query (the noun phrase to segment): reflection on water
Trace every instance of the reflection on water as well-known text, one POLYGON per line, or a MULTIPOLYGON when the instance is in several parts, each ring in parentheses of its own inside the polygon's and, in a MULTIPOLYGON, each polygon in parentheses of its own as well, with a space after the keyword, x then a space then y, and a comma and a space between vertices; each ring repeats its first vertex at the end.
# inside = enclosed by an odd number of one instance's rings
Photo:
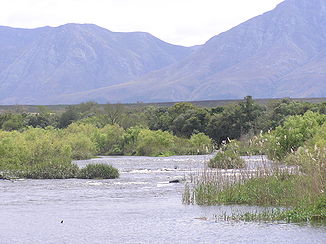
MULTIPOLYGON (((186 206, 181 203, 184 183, 170 184, 169 180, 189 181, 191 173, 198 171, 211 156, 180 156, 163 158, 139 157, 106 157, 90 160, 75 162, 82 167, 90 163, 108 163, 120 169, 121 177, 116 180, 81 180, 77 179, 61 180, 38 180, 0 181, 0 218, 0 244, 23 243, 326 243, 326 228, 306 225, 234 222, 216 221, 215 215, 226 213, 239 213, 243 211, 257 210, 253 207, 225 206, 198 206, 194 205, 186 206)), ((261 164, 261 158, 250 159, 249 168, 261 164)))

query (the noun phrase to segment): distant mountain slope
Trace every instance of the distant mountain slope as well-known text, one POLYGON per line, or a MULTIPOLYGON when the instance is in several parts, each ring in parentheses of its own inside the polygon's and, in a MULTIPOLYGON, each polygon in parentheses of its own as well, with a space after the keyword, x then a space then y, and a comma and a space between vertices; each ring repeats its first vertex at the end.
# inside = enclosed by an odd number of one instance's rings
MULTIPOLYGON (((0 103, 5 104, 26 103, 48 103, 52 99, 54 103, 62 103, 55 98, 62 94, 75 93, 117 84, 134 79, 151 71, 159 69, 181 60, 194 51, 190 48, 173 45, 164 42, 147 33, 138 32, 128 33, 119 33, 110 31, 94 25, 68 24, 54 28, 46 27, 34 29, 21 29, 6 27, 0 27, 0 103)), ((88 100, 87 96, 81 100, 88 100)))
POLYGON ((250 20, 228 31, 214 37, 194 53, 185 59, 162 70, 152 72, 133 82, 112 85, 107 87, 79 93, 62 95, 61 100, 69 102, 81 101, 86 97, 91 99, 128 102, 145 101, 170 101, 239 98, 249 95, 256 97, 281 97, 285 96, 298 97, 319 97, 326 96, 326 0, 286 0, 280 4, 273 10, 250 20))

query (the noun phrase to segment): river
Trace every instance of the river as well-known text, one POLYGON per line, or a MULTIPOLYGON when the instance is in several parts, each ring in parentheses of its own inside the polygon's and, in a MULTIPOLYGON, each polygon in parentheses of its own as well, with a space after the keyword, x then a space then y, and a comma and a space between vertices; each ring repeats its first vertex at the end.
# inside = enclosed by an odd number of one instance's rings
POLYGON ((326 243, 326 226, 287 224, 224 221, 215 219, 215 215, 225 213, 247 211, 256 208, 241 206, 210 206, 182 205, 183 183, 172 184, 168 181, 177 179, 189 181, 190 175, 203 168, 204 163, 212 156, 176 156, 167 158, 137 157, 103 157, 95 159, 74 162, 82 167, 90 163, 108 163, 119 169, 121 175, 119 179, 111 180, 83 180, 79 179, 59 180, 28 180, 0 181, 0 244, 73 243, 79 244, 90 243, 190 243, 296 243, 326 243))

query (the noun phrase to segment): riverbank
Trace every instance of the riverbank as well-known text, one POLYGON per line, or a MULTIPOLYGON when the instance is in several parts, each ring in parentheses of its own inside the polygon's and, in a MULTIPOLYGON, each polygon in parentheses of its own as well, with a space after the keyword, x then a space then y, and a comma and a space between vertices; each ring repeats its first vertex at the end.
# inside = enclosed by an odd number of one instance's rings
POLYGON ((49 127, 44 129, 40 128, 27 128, 22 131, 0 131, 0 172, 4 173, 3 177, 8 178, 16 177, 46 179, 59 179, 74 178, 79 175, 79 170, 77 166, 71 163, 74 160, 91 158, 100 155, 105 155, 109 154, 116 155, 160 156, 167 156, 184 154, 185 155, 211 153, 213 149, 213 144, 211 139, 202 133, 194 134, 188 139, 175 136, 168 132, 158 131, 153 131, 141 128, 131 128, 125 130, 117 125, 108 125, 102 128, 98 128, 92 124, 70 124, 66 129, 56 129, 49 127))

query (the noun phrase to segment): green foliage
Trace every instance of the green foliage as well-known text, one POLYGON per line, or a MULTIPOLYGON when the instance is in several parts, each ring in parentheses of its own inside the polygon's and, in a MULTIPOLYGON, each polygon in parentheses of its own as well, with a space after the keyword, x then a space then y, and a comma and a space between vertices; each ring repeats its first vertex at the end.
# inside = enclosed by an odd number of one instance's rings
POLYGON ((239 149, 239 143, 235 141, 230 141, 227 145, 223 145, 222 149, 218 151, 215 157, 210 160, 208 166, 212 168, 227 169, 234 169, 243 168, 245 167, 245 163, 243 159, 241 159, 238 151, 239 149))
POLYGON ((208 166, 212 168, 227 169, 232 169, 243 168, 245 165, 244 161, 241 159, 239 155, 231 151, 219 151, 214 158, 210 160, 208 166))
POLYGON ((77 105, 69 106, 66 109, 61 115, 59 118, 58 125, 59 128, 65 128, 67 127, 74 122, 78 120, 85 119, 93 116, 97 114, 97 104, 93 102, 89 102, 85 103, 82 103, 77 105))
POLYGON ((123 119, 123 116, 125 108, 122 104, 108 104, 104 105, 104 119, 106 120, 106 124, 108 124, 112 125, 121 123, 123 119))
POLYGON ((125 130, 119 126, 117 125, 108 125, 106 126, 100 130, 101 134, 101 138, 99 138, 100 152, 101 154, 118 155, 122 155, 123 153, 124 138, 125 130))
POLYGON ((266 141, 266 145, 268 149, 268 153, 270 158, 278 160, 282 160, 288 153, 295 151, 300 147, 304 145, 305 141, 309 140, 315 135, 319 128, 326 120, 326 116, 315 112, 308 111, 304 115, 300 116, 294 116, 288 117, 285 121, 283 126, 277 127, 274 131, 270 133, 265 135, 266 141))
POLYGON ((65 128, 69 125, 75 121, 76 121, 81 118, 80 117, 78 113, 74 107, 70 107, 60 116, 58 126, 60 128, 65 128))
POLYGON ((174 136, 171 134, 167 132, 160 131, 153 131, 142 129, 144 130, 141 130, 137 138, 136 149, 136 155, 147 155, 152 156, 169 155, 173 155, 172 151, 170 151, 174 146, 174 136))
MULTIPOLYGON (((38 165, 54 165, 70 163, 72 159, 86 159, 99 154, 104 155, 139 155, 162 156, 189 154, 200 154, 212 152, 213 143, 219 143, 228 138, 241 138, 242 143, 231 143, 211 162, 211 166, 224 168, 243 167, 239 155, 248 155, 267 152, 270 157, 281 160, 289 154, 285 161, 292 164, 298 162, 304 171, 316 160, 320 162, 324 154, 326 131, 325 126, 321 127, 325 120, 325 115, 320 115, 313 111, 317 111, 321 113, 325 110, 325 104, 313 104, 298 102, 288 99, 280 100, 267 105, 258 105, 249 95, 241 102, 224 107, 208 108, 201 108, 189 103, 177 103, 170 107, 151 107, 120 105, 100 105, 90 102, 66 107, 65 111, 55 114, 42 105, 35 113, 26 113, 18 110, 13 112, 0 114, 0 128, 6 131, 0 131, 0 170, 17 169, 21 170, 38 165), (265 130, 278 126, 275 131, 249 139, 265 130)), ((320 169, 325 166, 320 164, 320 169)))
POLYGON ((84 159, 88 159, 92 157, 97 154, 97 150, 96 146, 88 136, 84 134, 70 134, 67 138, 67 142, 70 146, 72 151, 72 158, 78 160, 84 159))
POLYGON ((264 114, 264 108, 253 101, 252 97, 246 96, 244 101, 234 105, 230 105, 226 107, 222 113, 212 115, 209 122, 207 126, 207 133, 211 138, 220 143, 228 138, 233 139, 238 139, 242 136, 249 134, 256 134, 261 131, 261 127, 259 124, 259 118, 264 114))
POLYGON ((169 108, 159 108, 149 107, 146 112, 149 128, 153 130, 158 130, 171 131, 175 135, 189 138, 193 134, 200 132, 205 132, 206 128, 209 118, 209 112, 205 109, 199 108, 190 103, 177 103, 169 108))
POLYGON ((147 129, 137 128, 130 128, 126 131, 118 125, 108 125, 100 129, 91 124, 72 123, 66 129, 54 129, 53 127, 39 128, 35 128, 29 127, 20 132, 16 131, 9 132, 0 130, 0 171, 13 172, 18 176, 32 178, 65 178, 72 177, 74 173, 74 166, 70 163, 74 159, 85 159, 93 157, 98 154, 125 155, 168 156, 178 154, 191 154, 206 153, 212 151, 212 141, 204 134, 193 135, 191 139, 185 139, 177 137, 168 132, 158 131, 152 131, 147 129), (64 169, 68 171, 64 175, 64 169))
POLYGON ((212 139, 203 133, 199 133, 197 134, 193 134, 190 139, 190 143, 192 144, 192 147, 197 148, 198 151, 196 152, 199 154, 206 154, 211 152, 213 148, 212 147, 213 144, 212 139))
POLYGON ((209 153, 213 150, 212 140, 207 136, 201 133, 193 135, 191 139, 179 138, 168 132, 160 131, 162 130, 154 131, 146 129, 136 128, 132 128, 127 130, 124 138, 124 152, 132 155, 147 156, 169 156, 174 155, 197 154, 202 154, 209 153))
POLYGON ((100 134, 99 129, 94 126, 90 124, 73 123, 69 125, 65 130, 60 131, 62 135, 66 140, 66 142, 71 146, 73 159, 85 159, 90 158, 96 155, 100 150, 99 140, 100 134))
POLYGON ((31 155, 31 153, 29 149, 29 144, 24 138, 22 134, 16 131, 10 132, 8 132, 0 131, 0 166, 2 169, 5 168, 10 168, 19 165, 21 165, 26 162, 30 161, 31 155))
POLYGON ((194 109, 192 110, 188 110, 183 113, 181 113, 174 118, 169 128, 174 134, 175 135, 180 136, 184 136, 189 138, 192 134, 205 131, 205 126, 208 122, 208 112, 203 109, 194 109))
POLYGON ((20 130, 25 126, 25 122, 24 120, 26 115, 24 114, 18 114, 8 113, 6 114, 0 115, 0 129, 7 131, 20 130))
POLYGON ((42 163, 36 164, 30 167, 27 167, 19 171, 18 172, 17 176, 25 178, 38 179, 62 179, 75 178, 78 174, 79 170, 78 166, 69 162, 63 163, 53 162, 50 162, 46 163, 42 163))
POLYGON ((287 117, 297 115, 302 115, 308 111, 318 111, 319 109, 313 104, 305 102, 299 102, 286 98, 287 99, 283 99, 269 103, 267 110, 268 111, 266 115, 265 122, 263 128, 265 131, 269 129, 273 129, 283 124, 287 117))
POLYGON ((68 144, 57 138, 56 131, 31 128, 21 133, 15 132, 0 133, 0 165, 4 167, 12 167, 26 165, 30 166, 41 163, 56 162, 61 162, 63 163, 70 162, 71 158, 71 149, 68 144))
MULTIPOLYGON (((275 130, 265 135, 257 137, 250 142, 249 145, 261 146, 274 158, 284 160, 287 164, 296 165, 296 170, 292 169, 287 172, 281 168, 277 169, 273 168, 272 172, 258 170, 256 176, 247 177, 245 171, 243 176, 220 183, 218 178, 214 177, 205 176, 203 180, 198 180, 193 191, 195 195, 194 200, 199 204, 242 204, 272 206, 290 207, 292 210, 277 211, 258 213, 247 213, 238 215, 224 216, 224 219, 252 221, 259 220, 270 221, 279 220, 291 222, 322 221, 326 221, 326 169, 325 165, 326 151, 326 120, 325 116, 315 112, 309 111, 302 115, 286 117, 283 126, 278 126, 275 130)), ((233 142, 227 145, 232 147, 234 151, 243 150, 241 144, 233 142)), ((191 191, 186 193, 191 197, 191 191)), ((230 150, 226 145, 225 151, 230 150)), ((242 175, 242 170, 238 172, 242 175)), ((223 157, 218 155, 219 159, 223 157)))
POLYGON ((237 147, 237 152, 238 152, 240 156, 245 156, 262 155, 266 155, 267 153, 267 151, 264 144, 265 140, 265 138, 261 135, 257 135, 259 136, 247 137, 242 137, 240 141, 236 141, 237 147))
POLYGON ((87 179, 114 179, 119 177, 119 173, 118 170, 110 165, 104 164, 88 164, 86 167, 81 169, 78 175, 78 178, 87 179))

